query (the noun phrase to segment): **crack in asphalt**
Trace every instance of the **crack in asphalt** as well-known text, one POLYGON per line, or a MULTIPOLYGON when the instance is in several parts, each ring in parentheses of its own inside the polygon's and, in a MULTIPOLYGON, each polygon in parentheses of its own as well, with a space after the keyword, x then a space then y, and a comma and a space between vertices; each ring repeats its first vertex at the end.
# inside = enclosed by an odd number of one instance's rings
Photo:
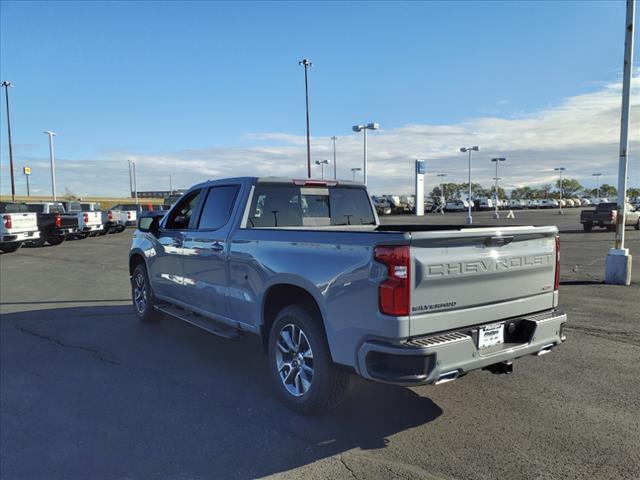
POLYGON ((64 348, 74 349, 84 351, 90 353, 95 358, 103 362, 115 365, 123 365, 119 362, 104 357, 102 353, 97 350, 84 346, 67 344, 56 338, 35 331, 24 327, 15 326, 16 329, 22 332, 47 341, 64 348))
POLYGON ((640 346, 640 334, 635 332, 627 331, 614 331, 593 327, 586 327, 574 325, 566 325, 564 329, 572 330, 589 335, 635 346, 640 346), (630 337, 629 339, 619 337, 630 337))
POLYGON ((351 475, 354 479, 358 480, 358 478, 352 468, 347 465, 343 458, 343 455, 338 455, 338 458, 342 465, 349 471, 351 475))

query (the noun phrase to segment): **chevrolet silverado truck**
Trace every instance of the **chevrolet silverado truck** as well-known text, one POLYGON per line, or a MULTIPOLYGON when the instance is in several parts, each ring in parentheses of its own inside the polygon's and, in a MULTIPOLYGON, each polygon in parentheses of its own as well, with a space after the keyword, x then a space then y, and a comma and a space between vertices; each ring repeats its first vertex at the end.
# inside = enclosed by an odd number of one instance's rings
POLYGON ((28 211, 36 213, 38 228, 40 232, 40 238, 29 243, 34 246, 43 246, 45 242, 51 245, 58 245, 64 242, 66 237, 78 231, 78 218, 74 213, 69 214, 65 213, 64 206, 59 202, 29 202, 27 205, 28 211))
POLYGON ((40 238, 36 214, 30 212, 24 203, 4 202, 0 202, 0 213, 2 216, 2 222, 0 225, 0 251, 7 253, 13 252, 19 249, 25 241, 34 241, 40 238))
MULTIPOLYGON (((580 216, 580 221, 585 232, 591 232, 594 227, 605 228, 610 231, 615 231, 618 216, 617 203, 613 202, 606 202, 598 204, 594 210, 582 210, 580 216)), ((628 203, 625 206, 625 226, 633 226, 636 230, 640 230, 640 211, 637 211, 635 207, 628 203)))
POLYGON ((71 235, 76 238, 84 239, 93 234, 94 235, 100 232, 103 228, 102 217, 101 212, 97 211, 90 211, 87 207, 83 208, 82 203, 75 201, 66 201, 68 202, 63 202, 66 212, 76 214, 79 226, 77 232, 71 235))
POLYGON ((513 360, 526 355, 544 355, 563 342, 566 315, 558 309, 559 265, 559 236, 555 226, 379 225, 374 205, 364 186, 353 182, 244 177, 205 182, 190 188, 168 212, 150 212, 141 216, 130 248, 129 265, 134 312, 141 322, 156 322, 164 313, 231 340, 245 333, 260 336, 274 387, 288 406, 300 412, 326 411, 340 403, 346 394, 352 373, 374 381, 405 386, 448 383, 478 368, 498 373, 511 373, 513 360))

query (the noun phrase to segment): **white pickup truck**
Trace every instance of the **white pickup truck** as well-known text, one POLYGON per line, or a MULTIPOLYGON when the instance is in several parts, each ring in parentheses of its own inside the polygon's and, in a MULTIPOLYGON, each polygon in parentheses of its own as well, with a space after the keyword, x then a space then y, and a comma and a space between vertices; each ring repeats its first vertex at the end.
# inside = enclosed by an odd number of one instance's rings
POLYGON ((82 204, 79 202, 70 201, 66 202, 63 202, 66 213, 76 213, 78 217, 79 230, 75 235, 75 237, 83 239, 88 237, 91 234, 96 234, 103 230, 102 216, 100 211, 84 211, 82 204))
POLYGON ((133 226, 137 224, 137 217, 138 212, 142 210, 140 205, 132 204, 119 204, 109 209, 113 212, 121 212, 120 215, 122 215, 124 221, 126 226, 133 226))
POLYGON ((0 214, 2 214, 2 222, 0 225, 0 251, 7 253, 16 251, 26 241, 33 241, 39 239, 40 235, 36 213, 29 212, 27 205, 22 203, 0 202, 0 214))

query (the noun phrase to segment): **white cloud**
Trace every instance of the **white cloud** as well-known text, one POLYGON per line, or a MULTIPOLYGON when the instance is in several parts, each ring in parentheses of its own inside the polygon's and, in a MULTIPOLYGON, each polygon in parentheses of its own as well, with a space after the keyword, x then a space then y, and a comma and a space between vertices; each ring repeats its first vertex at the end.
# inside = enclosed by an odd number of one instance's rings
MULTIPOLYGON (((428 167, 428 188, 436 184, 435 173, 448 173, 447 181, 462 182, 466 180, 467 157, 458 152, 459 146, 480 145, 481 151, 474 154, 473 180, 488 185, 494 174, 490 160, 494 155, 508 158, 500 174, 507 188, 548 183, 555 181, 554 167, 565 166, 567 176, 578 179, 590 187, 594 183, 590 173, 603 172, 602 182, 616 184, 620 119, 621 83, 605 84, 597 91, 568 98, 556 106, 511 118, 482 117, 451 125, 413 124, 369 133, 369 185, 373 193, 406 193, 412 190, 413 161, 417 158, 426 159, 428 167)), ((280 132, 245 133, 241 146, 213 146, 209 148, 136 155, 126 151, 104 154, 88 159, 57 159, 58 184, 61 191, 66 187, 80 194, 124 195, 128 189, 127 158, 135 159, 137 166, 139 190, 166 189, 172 174, 174 186, 187 187, 206 179, 245 175, 306 177, 306 136, 280 132)), ((640 114, 640 71, 633 78, 629 160, 629 173, 632 185, 640 186, 640 114)), ((362 134, 349 133, 337 139, 338 172, 340 178, 351 178, 350 168, 362 166, 362 134)), ((312 159, 333 159, 332 143, 330 137, 312 137, 312 159)), ((2 193, 8 193, 7 164, 2 162, 2 193)), ((41 169, 48 169, 48 158, 32 158, 32 162, 41 169)), ((331 166, 324 171, 331 176, 333 170, 331 166)), ((319 170, 314 165, 314 174, 319 176, 319 170)), ((47 184, 35 187, 47 190, 47 184)))

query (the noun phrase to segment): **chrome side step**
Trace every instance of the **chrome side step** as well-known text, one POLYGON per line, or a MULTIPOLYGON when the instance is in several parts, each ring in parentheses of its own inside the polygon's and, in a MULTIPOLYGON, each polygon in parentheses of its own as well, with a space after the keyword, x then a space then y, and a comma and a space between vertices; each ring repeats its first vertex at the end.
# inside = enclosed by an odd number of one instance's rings
POLYGON ((167 303, 163 303, 155 306, 156 310, 165 314, 186 322, 198 327, 210 333, 229 340, 233 340, 243 336, 243 331, 218 322, 198 314, 167 303))

